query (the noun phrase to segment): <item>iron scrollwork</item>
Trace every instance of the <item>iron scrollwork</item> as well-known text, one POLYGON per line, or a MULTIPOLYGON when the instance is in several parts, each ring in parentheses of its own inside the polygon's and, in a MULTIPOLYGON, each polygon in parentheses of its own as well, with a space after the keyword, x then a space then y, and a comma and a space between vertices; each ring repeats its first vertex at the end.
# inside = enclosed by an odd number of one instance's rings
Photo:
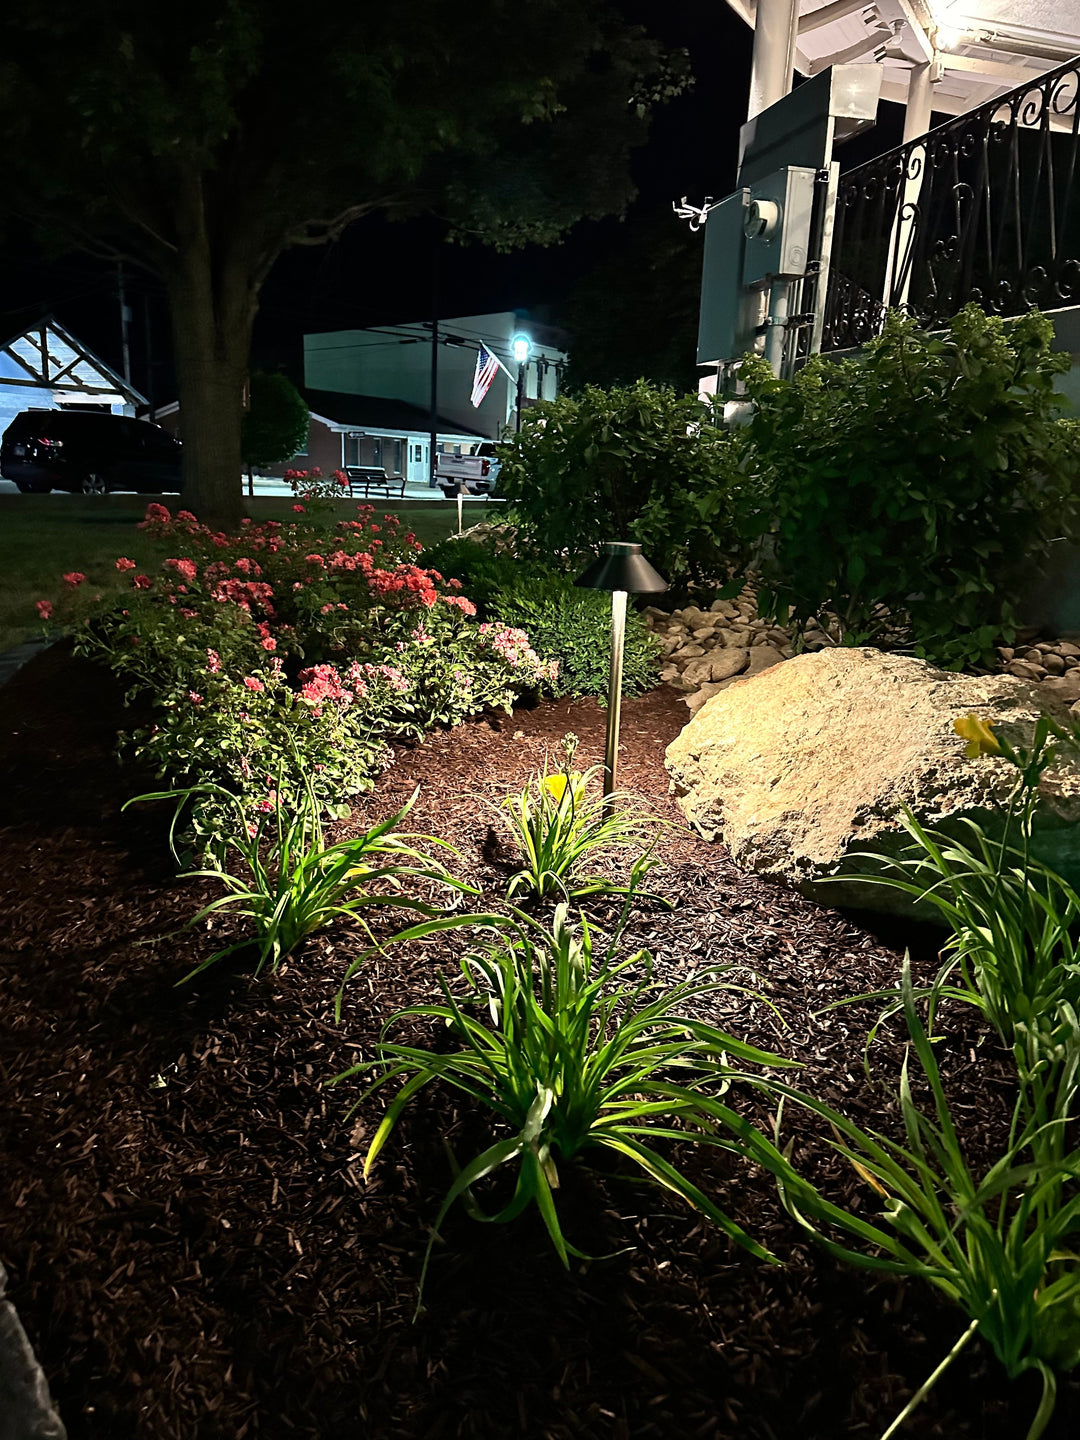
POLYGON ((840 179, 822 345, 827 350, 858 346, 879 331, 888 308, 899 308, 928 326, 945 323, 972 299, 998 315, 1017 315, 1034 303, 1051 307, 1075 299, 1080 287, 1080 58, 843 175, 840 179))

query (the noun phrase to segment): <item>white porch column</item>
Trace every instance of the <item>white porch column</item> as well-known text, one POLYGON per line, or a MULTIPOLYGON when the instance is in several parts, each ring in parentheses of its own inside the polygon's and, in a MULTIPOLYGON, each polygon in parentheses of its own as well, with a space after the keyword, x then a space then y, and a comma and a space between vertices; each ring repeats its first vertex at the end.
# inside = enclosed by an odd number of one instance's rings
MULTIPOLYGON (((916 220, 926 164, 925 147, 916 147, 909 160, 909 170, 913 164, 917 173, 914 178, 905 178, 892 230, 882 296, 883 302, 905 305, 909 297, 911 277, 911 248, 914 242, 916 220)), ((932 65, 928 62, 914 67, 909 71, 908 90, 902 143, 906 145, 926 134, 931 126, 932 65)))
POLYGON ((931 122, 931 64, 927 62, 910 68, 902 143, 906 144, 928 132, 931 122))
POLYGON ((798 20, 799 0, 757 0, 755 22, 748 119, 752 118, 788 94, 792 87, 798 20))

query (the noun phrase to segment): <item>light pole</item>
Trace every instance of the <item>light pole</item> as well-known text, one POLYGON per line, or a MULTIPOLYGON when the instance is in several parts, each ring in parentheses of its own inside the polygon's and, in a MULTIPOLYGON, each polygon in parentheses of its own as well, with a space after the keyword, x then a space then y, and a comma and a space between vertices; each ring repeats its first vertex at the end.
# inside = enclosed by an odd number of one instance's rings
POLYGON ((532 346, 531 338, 523 332, 518 332, 512 338, 511 344, 513 357, 518 366, 517 373, 516 398, 516 416, 515 431, 519 433, 521 426, 521 419, 524 396, 524 385, 525 373, 531 352, 532 346))
POLYGON ((628 593, 657 594, 668 589, 667 583, 642 555, 640 544, 628 542, 606 542, 601 554, 574 583, 579 587, 612 592, 612 625, 607 724, 603 792, 606 800, 616 789, 626 609, 628 593))

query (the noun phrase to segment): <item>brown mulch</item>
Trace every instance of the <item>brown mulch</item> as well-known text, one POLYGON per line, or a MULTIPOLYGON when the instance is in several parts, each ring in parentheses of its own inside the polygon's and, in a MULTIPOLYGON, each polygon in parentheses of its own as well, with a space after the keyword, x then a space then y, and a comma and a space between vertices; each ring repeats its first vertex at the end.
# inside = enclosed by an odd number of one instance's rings
MULTIPOLYGON (((962 1314, 925 1286, 839 1265, 805 1240, 778 1203, 771 1180, 724 1155, 682 1146, 678 1161, 784 1264, 762 1265, 681 1204, 619 1171, 564 1166, 562 1202, 569 1239, 598 1260, 563 1271, 535 1217, 488 1228, 455 1211, 435 1251, 423 1315, 412 1323, 423 1245, 451 1175, 444 1142, 465 1158, 492 1133, 451 1094, 434 1092, 406 1116, 366 1184, 361 1160, 382 1108, 377 1097, 347 1117, 360 1088, 325 1088, 327 1078, 372 1053, 382 1024, 399 1006, 433 996, 435 971, 454 972, 462 936, 433 937, 370 962, 350 986, 339 1026, 333 998, 359 936, 342 928, 312 942, 275 977, 221 965, 179 990, 174 982, 230 934, 180 930, 213 890, 174 878, 160 812, 119 810, 140 782, 111 759, 120 699, 111 678, 56 649, 31 662, 0 694, 0 1149, 0 1259, 72 1440, 324 1440, 534 1437, 545 1440, 645 1440, 649 1437, 827 1438, 877 1437, 966 1326, 962 1314)), ((675 983, 707 963, 737 966, 732 978, 769 997, 784 1021, 753 995, 720 993, 700 1012, 731 1031, 804 1062, 798 1082, 866 1123, 895 1129, 901 1030, 887 1026, 865 1077, 861 1052, 876 1005, 820 1012, 829 1002, 895 982, 905 944, 922 974, 933 968, 936 939, 916 930, 874 928, 737 872, 723 849, 687 833, 668 797, 662 750, 686 720, 686 706, 666 689, 625 704, 622 780, 672 819, 651 883, 676 905, 635 910, 629 941, 652 950, 658 976, 675 983)), ((460 850, 459 871, 496 900, 511 868, 492 806, 574 730, 586 763, 601 757, 605 715, 594 703, 556 702, 474 721, 402 753, 349 823, 369 825, 422 788, 408 827, 449 838, 460 850)), ((1010 1385, 987 1349, 972 1345, 904 1432, 960 1440, 1010 1440, 1026 1432, 1039 1389, 1030 1377, 1010 1385)), ((993 1154, 1010 1104, 1008 1066, 975 1017, 950 1015, 941 1059, 956 1117, 974 1158, 993 1154)), ((797 1155, 834 1198, 873 1216, 875 1196, 818 1138, 809 1119, 790 1113, 784 1123, 797 1155)), ((1067 1379, 1049 1437, 1076 1433, 1080 1385, 1067 1379)))

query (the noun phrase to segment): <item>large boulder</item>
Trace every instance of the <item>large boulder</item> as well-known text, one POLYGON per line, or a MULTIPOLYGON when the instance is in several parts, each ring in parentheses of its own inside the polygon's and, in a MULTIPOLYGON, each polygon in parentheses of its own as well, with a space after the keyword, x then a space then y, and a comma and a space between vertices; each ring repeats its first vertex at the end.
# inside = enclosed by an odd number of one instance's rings
MULTIPOLYGON (((900 892, 854 879, 820 884, 840 871, 855 876, 869 866, 851 857, 860 850, 893 855, 911 841, 900 821, 905 803, 922 822, 934 825, 968 815, 991 830, 1000 825, 1001 808, 1017 776, 1014 768, 998 756, 967 760, 964 742, 953 730, 953 720, 971 711, 998 723, 998 732, 1017 745, 1028 741, 1041 708, 1065 715, 1055 695, 1009 675, 975 676, 941 672, 921 661, 864 648, 839 648, 796 657, 750 678, 736 680, 708 699, 665 753, 672 787, 688 820, 709 840, 723 840, 741 868, 783 880, 827 903, 910 913, 910 904, 900 892)), ((1075 884, 1080 880, 1080 766, 1069 761, 1043 778, 1036 851, 1075 884)))

